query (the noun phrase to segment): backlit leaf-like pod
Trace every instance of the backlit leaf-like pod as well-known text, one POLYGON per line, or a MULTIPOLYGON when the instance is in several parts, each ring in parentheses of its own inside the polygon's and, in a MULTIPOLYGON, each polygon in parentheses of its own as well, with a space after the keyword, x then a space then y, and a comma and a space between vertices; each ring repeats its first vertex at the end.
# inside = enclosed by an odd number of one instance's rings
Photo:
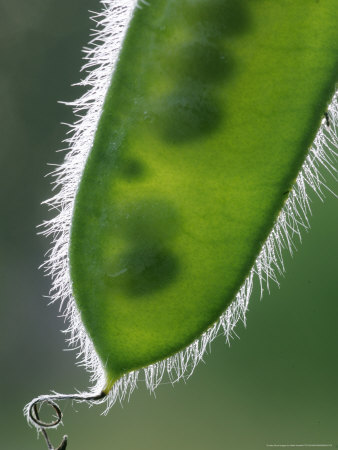
POLYGON ((75 125, 68 156, 56 173, 59 192, 48 204, 61 208, 59 215, 47 224, 47 233, 54 236, 54 246, 46 265, 53 278, 53 298, 62 300, 69 322, 70 342, 79 348, 81 360, 92 373, 96 386, 110 393, 108 406, 135 386, 140 368, 144 368, 148 388, 153 391, 167 370, 172 381, 190 373, 201 358, 207 345, 222 327, 228 339, 238 319, 244 320, 253 282, 257 276, 263 285, 283 271, 282 251, 293 247, 292 239, 307 225, 308 199, 306 189, 311 188, 320 194, 324 182, 319 172, 321 166, 330 171, 337 146, 337 98, 332 98, 337 79, 338 15, 336 0, 151 0, 146 2, 103 1, 104 11, 96 16, 99 29, 87 54, 89 74, 84 82, 91 90, 73 105, 76 112, 87 111, 75 125))

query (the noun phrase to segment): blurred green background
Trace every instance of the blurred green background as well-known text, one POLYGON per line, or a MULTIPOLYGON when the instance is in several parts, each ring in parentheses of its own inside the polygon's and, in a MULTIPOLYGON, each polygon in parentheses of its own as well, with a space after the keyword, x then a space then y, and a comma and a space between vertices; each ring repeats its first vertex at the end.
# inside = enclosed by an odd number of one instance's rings
MULTIPOLYGON (((260 302, 258 289, 252 297, 246 329, 242 324, 237 327, 238 337, 228 347, 220 337, 212 346, 212 350, 186 383, 182 381, 174 386, 164 383, 156 390, 156 398, 147 392, 143 383, 123 406, 116 404, 106 417, 100 415, 101 409, 63 402, 64 426, 48 434, 56 447, 65 432, 69 435, 69 450, 85 449, 146 450, 265 449, 270 444, 326 444, 338 449, 338 338, 337 316, 338 218, 337 201, 329 194, 324 205, 315 197, 312 204, 311 232, 303 234, 303 242, 294 258, 286 257, 287 275, 281 282, 281 287, 272 286, 270 296, 267 291, 260 302)), ((95 25, 89 19, 88 10, 99 10, 99 0, 0 0, 0 99, 1 149, 0 153, 1 207, 0 286, 1 297, 0 358, 1 363, 0 404, 0 448, 8 450, 37 450, 46 448, 45 441, 26 425, 21 409, 30 399, 51 389, 67 393, 88 387, 88 377, 84 370, 75 366, 75 353, 63 351, 66 347, 63 334, 57 331, 66 327, 59 315, 58 305, 47 306, 48 280, 38 268, 48 247, 48 241, 37 234, 36 226, 50 215, 40 203, 51 195, 48 163, 60 163, 64 155, 55 151, 60 148, 67 129, 59 122, 73 122, 71 111, 56 100, 71 100, 81 95, 81 89, 69 86, 80 79, 81 49, 88 41, 89 29, 95 25)), ((336 189, 333 181, 329 180, 329 187, 336 189)))

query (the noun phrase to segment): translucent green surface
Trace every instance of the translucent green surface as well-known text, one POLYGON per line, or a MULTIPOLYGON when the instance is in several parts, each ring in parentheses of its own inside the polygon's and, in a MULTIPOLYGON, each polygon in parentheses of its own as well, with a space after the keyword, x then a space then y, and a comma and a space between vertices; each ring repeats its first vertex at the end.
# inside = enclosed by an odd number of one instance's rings
POLYGON ((73 291, 85 325, 106 368, 108 379, 114 380, 123 374, 167 357, 188 345, 213 323, 231 302, 248 273, 282 206, 310 146, 332 93, 337 76, 338 10, 336 0, 274 0, 152 0, 151 5, 136 9, 107 96, 95 139, 77 194, 72 227, 70 257, 73 291))

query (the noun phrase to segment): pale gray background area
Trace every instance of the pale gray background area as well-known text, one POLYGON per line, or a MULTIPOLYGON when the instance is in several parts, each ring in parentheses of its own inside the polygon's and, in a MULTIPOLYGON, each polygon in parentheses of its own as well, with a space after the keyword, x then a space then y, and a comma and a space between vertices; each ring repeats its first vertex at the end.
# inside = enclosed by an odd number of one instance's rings
MULTIPOLYGON (((337 232, 338 218, 337 201, 329 195, 324 205, 316 198, 313 202, 312 230, 304 235, 303 242, 294 258, 287 258, 287 277, 260 301, 258 291, 253 294, 246 328, 238 326, 239 339, 233 340, 230 349, 220 337, 190 380, 175 385, 163 384, 157 391, 157 399, 147 393, 143 383, 124 406, 116 405, 105 418, 99 415, 102 409, 63 403, 65 427, 50 433, 51 441, 57 446, 63 433, 70 434, 69 450, 89 449, 114 450, 200 450, 211 449, 252 450, 265 449, 267 444, 330 444, 338 449, 337 421, 338 417, 338 328, 337 262, 338 248, 337 232)), ((22 415, 22 407, 33 397, 53 389, 67 393, 88 387, 88 375, 80 368, 75 367, 75 354, 65 350, 64 336, 58 331, 64 327, 57 305, 49 306, 43 296, 48 293, 49 281, 38 268, 48 247, 46 239, 36 235, 36 226, 49 216, 47 210, 39 204, 50 195, 49 180, 43 176, 50 170, 46 164, 60 162, 63 154, 57 153, 66 130, 59 122, 72 122, 71 111, 56 100, 71 100, 80 95, 82 90, 69 86, 80 79, 81 47, 87 43, 90 26, 88 9, 95 10, 99 8, 98 0, 0 0, 0 116, 1 138, 0 163, 0 278, 1 309, 0 340, 1 381, 0 386, 0 448, 6 450, 37 450, 46 448, 43 439, 37 441, 35 432, 28 428, 22 415)))

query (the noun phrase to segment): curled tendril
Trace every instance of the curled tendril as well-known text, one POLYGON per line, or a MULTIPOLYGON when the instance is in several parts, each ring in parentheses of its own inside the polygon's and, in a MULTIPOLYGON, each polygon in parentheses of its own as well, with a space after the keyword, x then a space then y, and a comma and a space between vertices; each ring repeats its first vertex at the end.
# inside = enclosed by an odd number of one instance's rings
POLYGON ((31 421, 37 426, 44 429, 47 428, 54 428, 58 426, 62 419, 62 413, 59 407, 54 401, 50 400, 44 400, 36 399, 31 405, 29 411, 29 416, 31 421), (45 402, 52 406, 57 414, 57 418, 55 421, 48 423, 41 421, 39 417, 38 410, 38 404, 42 404, 45 402))
POLYGON ((101 400, 106 397, 106 393, 102 391, 102 392, 96 395, 86 394, 65 394, 43 395, 38 397, 30 402, 25 409, 28 421, 39 431, 42 433, 47 444, 48 450, 65 450, 68 442, 68 437, 65 435, 60 445, 55 449, 52 445, 47 434, 46 429, 56 428, 61 423, 63 415, 60 408, 54 400, 73 400, 81 402, 96 402, 101 400), (39 412, 39 408, 45 403, 49 404, 54 410, 57 416, 55 420, 50 422, 45 422, 40 419, 39 412))

